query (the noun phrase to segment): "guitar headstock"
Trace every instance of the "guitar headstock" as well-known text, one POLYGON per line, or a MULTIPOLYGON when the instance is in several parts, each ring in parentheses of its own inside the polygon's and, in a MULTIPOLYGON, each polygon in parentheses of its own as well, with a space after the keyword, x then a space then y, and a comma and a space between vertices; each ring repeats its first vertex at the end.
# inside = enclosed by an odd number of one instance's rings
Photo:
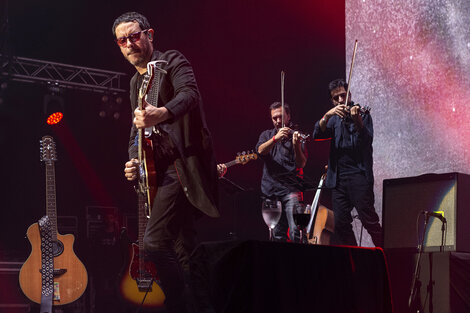
MULTIPOLYGON (((152 70, 148 70, 147 73, 144 74, 143 80, 141 86, 139 90, 139 99, 140 99, 144 98, 147 93, 149 89, 150 84, 153 78, 153 72, 152 70)), ((149 68, 154 68, 150 66, 149 68)))
POLYGON ((243 164, 243 165, 247 163, 251 160, 255 160, 259 157, 258 156, 253 150, 250 152, 248 152, 244 151, 240 153, 237 153, 237 155, 235 159, 239 164, 243 164))
MULTIPOLYGON (((169 62, 165 60, 156 60, 147 63, 147 71, 144 75, 143 80, 141 86, 139 90, 139 99, 143 99, 147 94, 151 85, 152 81, 153 80, 155 71, 167 74, 167 71, 161 68, 161 66, 166 64, 169 62)), ((140 108, 142 108, 142 103, 140 100, 139 103, 140 108)))
POLYGON ((40 160, 46 162, 44 163, 50 164, 54 161, 57 161, 57 157, 55 148, 56 146, 54 141, 52 137, 50 136, 43 136, 41 140, 40 141, 40 160))

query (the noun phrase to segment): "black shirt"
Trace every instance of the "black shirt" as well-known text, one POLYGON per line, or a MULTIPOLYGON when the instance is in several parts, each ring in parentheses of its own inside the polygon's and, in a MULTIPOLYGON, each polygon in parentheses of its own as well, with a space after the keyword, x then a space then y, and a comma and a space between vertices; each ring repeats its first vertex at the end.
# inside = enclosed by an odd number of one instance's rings
MULTIPOLYGON (((277 176, 291 172, 295 175, 302 175, 302 168, 297 169, 295 162, 295 154, 292 139, 288 140, 276 142, 268 155, 260 155, 260 157, 264 162, 263 172, 261 184, 261 190, 264 196, 269 197, 280 197, 286 195, 291 192, 296 192, 300 191, 279 179, 277 176)), ((263 131, 260 136, 255 150, 258 151, 259 146, 272 138, 278 131, 274 128, 272 129, 263 131)))
POLYGON ((338 179, 346 175, 357 173, 364 174, 369 184, 373 184, 374 180, 373 173, 373 150, 372 146, 373 138, 373 124, 371 115, 367 113, 362 115, 363 123, 363 128, 359 130, 355 129, 354 122, 342 119, 336 115, 332 116, 328 121, 326 126, 326 130, 322 132, 319 125, 319 121, 316 122, 313 137, 319 139, 331 138, 330 148, 330 152, 327 175, 325 183, 325 187, 330 188, 334 188, 338 179))

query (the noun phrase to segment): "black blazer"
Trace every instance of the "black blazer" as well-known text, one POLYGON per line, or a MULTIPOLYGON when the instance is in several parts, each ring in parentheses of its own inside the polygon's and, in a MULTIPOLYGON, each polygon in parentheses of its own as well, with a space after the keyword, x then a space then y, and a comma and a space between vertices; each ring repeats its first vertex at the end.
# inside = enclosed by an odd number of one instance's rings
MULTIPOLYGON (((219 217, 217 206, 218 195, 217 188, 217 172, 211 136, 206 124, 202 101, 191 65, 181 53, 174 50, 164 52, 154 51, 152 60, 165 60, 169 63, 161 67, 168 72, 161 75, 161 81, 158 106, 165 106, 174 117, 158 125, 161 129, 168 133, 180 156, 175 163, 181 185, 189 201, 202 212, 212 217, 219 217)), ((132 78, 130 84, 130 95, 132 115, 137 105, 137 97, 140 86, 137 85, 138 72, 132 78)), ((137 158, 137 149, 135 138, 137 134, 137 129, 134 124, 131 129, 129 144, 129 158, 137 158)))

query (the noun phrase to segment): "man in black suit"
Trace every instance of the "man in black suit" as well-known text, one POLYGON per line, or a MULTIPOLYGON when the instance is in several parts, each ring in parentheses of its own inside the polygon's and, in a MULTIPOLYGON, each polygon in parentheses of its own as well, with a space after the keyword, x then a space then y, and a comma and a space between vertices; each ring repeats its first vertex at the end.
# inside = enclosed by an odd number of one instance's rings
POLYGON ((154 31, 144 16, 135 12, 129 12, 122 15, 115 20, 112 30, 122 54, 137 70, 130 83, 130 95, 134 118, 129 141, 129 160, 125 165, 125 177, 131 181, 137 179, 137 148, 136 141, 137 129, 153 127, 154 152, 157 175, 157 191, 144 238, 144 249, 156 266, 166 298, 165 304, 168 312, 188 312, 187 282, 189 270, 189 255, 195 247, 194 219, 203 213, 212 217, 218 217, 217 202, 217 169, 213 152, 211 136, 207 128, 200 95, 191 65, 180 52, 173 50, 161 52, 154 49, 154 31), (162 60, 166 61, 160 68, 167 73, 155 74, 149 98, 154 100, 151 104, 144 100, 142 111, 137 106, 138 93, 149 61, 162 60))

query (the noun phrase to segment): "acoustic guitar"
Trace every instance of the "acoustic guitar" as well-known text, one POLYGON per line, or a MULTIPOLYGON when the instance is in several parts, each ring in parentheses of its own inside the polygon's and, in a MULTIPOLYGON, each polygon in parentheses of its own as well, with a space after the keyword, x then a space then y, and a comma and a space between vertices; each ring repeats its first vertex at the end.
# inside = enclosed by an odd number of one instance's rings
MULTIPOLYGON (((54 266, 53 271, 53 278, 54 292, 52 301, 54 306, 68 304, 80 298, 86 289, 88 280, 86 268, 73 251, 74 237, 72 234, 62 235, 57 232, 56 186, 55 181, 55 172, 54 163, 57 159, 55 149, 55 144, 52 137, 48 136, 43 136, 41 142, 41 161, 45 161, 46 175, 46 215, 49 217, 51 229, 53 262, 54 266)), ((42 274, 41 235, 38 223, 34 223, 27 229, 27 237, 30 242, 32 248, 31 253, 21 268, 19 275, 19 284, 24 294, 32 301, 41 304, 42 280, 42 274)))

